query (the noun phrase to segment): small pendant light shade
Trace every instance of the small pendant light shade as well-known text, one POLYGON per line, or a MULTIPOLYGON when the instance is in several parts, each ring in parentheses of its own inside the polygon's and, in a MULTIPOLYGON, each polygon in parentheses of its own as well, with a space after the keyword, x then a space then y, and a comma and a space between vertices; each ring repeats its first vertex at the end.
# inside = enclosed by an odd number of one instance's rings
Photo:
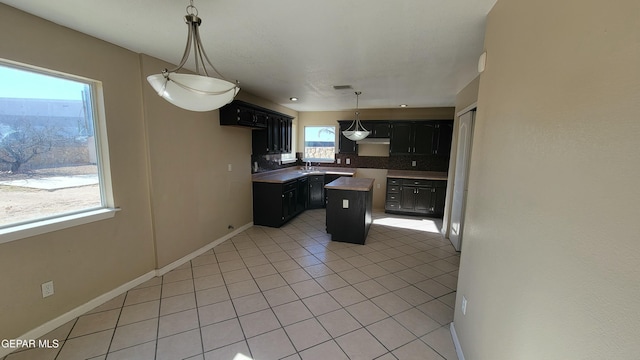
POLYGON ((342 132, 344 136, 353 141, 358 141, 363 139, 367 137, 370 133, 370 131, 366 130, 360 121, 359 116, 359 95, 361 95, 360 91, 355 92, 357 100, 356 101, 356 106, 355 119, 348 129, 342 132))

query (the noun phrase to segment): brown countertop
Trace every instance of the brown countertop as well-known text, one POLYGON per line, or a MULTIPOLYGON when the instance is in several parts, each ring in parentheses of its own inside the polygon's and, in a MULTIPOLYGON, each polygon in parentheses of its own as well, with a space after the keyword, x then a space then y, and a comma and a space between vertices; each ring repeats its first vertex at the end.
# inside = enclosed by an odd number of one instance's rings
POLYGON ((374 180, 375 179, 367 178, 341 177, 324 186, 327 189, 345 190, 356 191, 369 191, 373 188, 374 180))
POLYGON ((354 176, 357 170, 350 168, 315 167, 314 170, 309 172, 297 167, 295 167, 272 171, 252 175, 252 182, 283 183, 303 177, 312 175, 333 174, 349 176, 354 176))
POLYGON ((389 170, 387 174, 387 178, 397 178, 412 179, 435 180, 442 180, 446 181, 448 178, 448 172, 419 171, 396 170, 389 170))

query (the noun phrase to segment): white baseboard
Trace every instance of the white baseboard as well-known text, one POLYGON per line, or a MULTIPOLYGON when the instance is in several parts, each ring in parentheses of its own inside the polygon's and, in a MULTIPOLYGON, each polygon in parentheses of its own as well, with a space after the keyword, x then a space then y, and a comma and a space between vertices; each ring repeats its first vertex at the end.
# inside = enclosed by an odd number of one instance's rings
POLYGON ((185 263, 201 255, 227 240, 253 226, 253 222, 251 222, 242 226, 230 233, 216 240, 193 252, 165 266, 161 268, 156 270, 156 276, 161 276, 181 266, 185 263))
POLYGON ((461 346, 455 329, 454 324, 452 321, 450 324, 450 330, 455 348, 457 355, 459 360, 465 360, 461 346))
MULTIPOLYGON (((48 322, 22 335, 18 339, 28 340, 29 339, 37 339, 41 337, 72 320, 82 315, 98 306, 103 304, 112 299, 149 280, 156 276, 156 271, 153 270, 145 274, 114 289, 93 299, 86 303, 67 312, 48 322)), ((0 359, 17 349, 0 347, 0 359)))
MULTIPOLYGON (((37 339, 43 336, 59 327, 116 297, 157 276, 161 276, 191 260, 201 255, 227 240, 253 226, 253 222, 246 224, 230 233, 183 257, 160 269, 153 270, 106 293, 97 297, 82 305, 77 307, 38 327, 17 338, 19 339, 37 339)), ((0 347, 0 359, 17 349, 0 347)))

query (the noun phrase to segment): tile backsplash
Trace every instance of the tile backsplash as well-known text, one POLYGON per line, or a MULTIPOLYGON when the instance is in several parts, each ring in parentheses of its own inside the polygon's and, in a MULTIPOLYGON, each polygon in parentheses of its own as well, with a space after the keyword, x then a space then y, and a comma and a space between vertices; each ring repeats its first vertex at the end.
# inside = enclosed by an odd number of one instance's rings
MULTIPOLYGON (((359 168, 368 168, 398 170, 434 171, 443 172, 448 171, 449 162, 449 158, 426 156, 396 155, 392 155, 387 157, 371 156, 359 156, 355 154, 335 154, 336 160, 333 164, 321 164, 325 166, 359 168), (412 166, 413 161, 416 161, 416 166, 412 166), (347 166, 347 159, 351 161, 347 166), (337 159, 340 159, 340 164, 337 163, 337 159)), ((296 153, 296 161, 283 164, 281 161, 281 155, 252 155, 251 160, 251 164, 252 174, 257 173, 297 166, 303 166, 302 153, 296 153), (257 162, 257 171, 255 166, 257 162)), ((319 165, 314 162, 314 166, 319 165)))

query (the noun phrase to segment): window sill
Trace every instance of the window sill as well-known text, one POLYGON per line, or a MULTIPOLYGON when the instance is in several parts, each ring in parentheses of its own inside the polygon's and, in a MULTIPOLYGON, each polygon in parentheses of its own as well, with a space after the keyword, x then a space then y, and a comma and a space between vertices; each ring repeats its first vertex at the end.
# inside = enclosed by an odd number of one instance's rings
POLYGON ((0 229, 0 244, 59 230, 106 219, 114 217, 116 212, 120 210, 119 208, 101 208, 99 209, 91 210, 57 217, 49 219, 27 223, 0 229))

